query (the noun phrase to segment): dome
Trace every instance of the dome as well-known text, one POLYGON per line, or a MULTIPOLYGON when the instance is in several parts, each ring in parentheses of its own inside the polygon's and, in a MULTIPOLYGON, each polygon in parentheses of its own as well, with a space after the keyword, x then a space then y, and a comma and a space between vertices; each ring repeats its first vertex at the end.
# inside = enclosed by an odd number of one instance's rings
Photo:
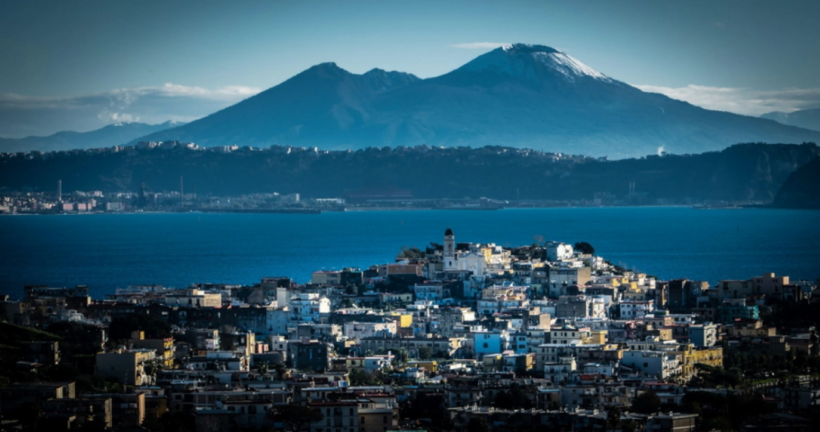
POLYGON ((454 236, 452 229, 448 227, 445 232, 444 235, 447 236, 454 236))

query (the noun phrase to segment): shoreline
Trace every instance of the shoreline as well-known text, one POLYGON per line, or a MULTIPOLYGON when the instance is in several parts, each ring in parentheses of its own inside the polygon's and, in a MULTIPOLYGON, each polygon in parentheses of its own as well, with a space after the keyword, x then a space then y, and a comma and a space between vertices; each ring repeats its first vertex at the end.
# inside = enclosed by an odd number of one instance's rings
POLYGON ((784 208, 767 205, 752 204, 746 205, 692 205, 676 204, 674 205, 630 205, 626 206, 612 205, 588 205, 522 206, 486 207, 457 207, 453 208, 428 206, 422 207, 347 207, 339 209, 312 208, 298 209, 202 209, 183 211, 163 210, 110 212, 106 211, 70 212, 34 212, 0 213, 0 217, 5 216, 52 216, 107 215, 167 214, 311 214, 373 212, 432 211, 479 211, 483 212, 492 211, 536 209, 583 209, 644 208, 689 208, 695 210, 737 210, 760 209, 785 210, 819 210, 808 208, 784 208))

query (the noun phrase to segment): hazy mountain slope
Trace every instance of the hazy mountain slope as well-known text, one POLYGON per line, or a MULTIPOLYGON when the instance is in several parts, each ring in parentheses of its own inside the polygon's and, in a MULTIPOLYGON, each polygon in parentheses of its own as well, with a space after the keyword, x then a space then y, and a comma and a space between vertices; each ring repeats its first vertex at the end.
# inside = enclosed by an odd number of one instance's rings
POLYGON ((820 156, 812 161, 804 165, 792 173, 785 181, 775 197, 773 206, 783 208, 820 209, 820 156))
POLYGON ((500 145, 596 156, 624 157, 654 154, 660 149, 675 153, 694 153, 722 149, 736 142, 791 142, 820 141, 820 133, 780 124, 769 120, 707 110, 657 94, 646 93, 602 74, 567 55, 549 47, 519 44, 494 50, 445 75, 423 80, 405 74, 393 73, 396 79, 386 80, 383 73, 354 75, 331 64, 318 65, 254 97, 187 125, 152 135, 147 139, 190 141, 206 146, 235 144, 260 146, 272 144, 356 149, 372 146, 410 146, 422 144, 437 146, 468 146, 500 145))
POLYGON ((780 112, 772 112, 761 115, 762 118, 774 120, 784 124, 813 130, 820 131, 820 108, 815 109, 810 109, 795 111, 790 113, 780 112))
POLYGON ((192 141, 203 146, 228 145, 232 144, 258 146, 295 143, 303 145, 325 143, 324 147, 335 148, 353 146, 361 139, 355 134, 371 120, 371 104, 377 94, 418 81, 414 75, 375 69, 361 75, 352 74, 340 68, 334 63, 324 63, 306 70, 283 83, 209 116, 180 127, 146 137, 147 140, 167 140, 192 141))
POLYGON ((52 151, 106 147, 125 144, 133 140, 146 135, 178 126, 184 123, 176 122, 167 122, 155 125, 133 122, 135 123, 121 123, 109 125, 99 129, 87 132, 62 131, 46 137, 32 136, 19 139, 5 138, 0 138, 0 152, 52 151))

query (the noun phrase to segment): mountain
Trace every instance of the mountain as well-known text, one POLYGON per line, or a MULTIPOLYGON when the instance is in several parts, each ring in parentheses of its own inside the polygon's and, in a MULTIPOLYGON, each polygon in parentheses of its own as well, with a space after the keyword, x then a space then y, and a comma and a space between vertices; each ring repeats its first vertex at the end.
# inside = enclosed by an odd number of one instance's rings
POLYGON ((820 108, 808 109, 795 111, 790 113, 780 112, 772 112, 761 115, 761 118, 771 119, 784 124, 813 130, 820 131, 820 108))
POLYGON ((32 136, 18 139, 6 138, 0 138, 0 152, 54 151, 106 147, 125 144, 140 137, 171 128, 177 127, 185 123, 169 121, 164 123, 153 125, 138 122, 112 124, 96 130, 85 132, 62 131, 46 137, 32 136))
POLYGON ((272 88, 218 112, 183 126, 152 134, 144 139, 155 141, 175 140, 207 146, 233 145, 250 146, 288 145, 334 149, 354 149, 383 146, 473 146, 498 145, 558 152, 619 158, 654 154, 663 151, 681 154, 718 150, 739 142, 820 142, 820 133, 780 124, 774 121, 703 109, 659 94, 648 93, 600 73, 563 52, 545 46, 517 44, 493 50, 444 75, 423 80, 408 74, 375 70, 359 75, 348 72, 331 63, 317 65, 272 88))
POLYGON ((773 206, 781 208, 812 209, 820 209, 820 156, 793 172, 786 180, 778 192, 774 200, 773 206))
POLYGON ((52 191, 60 179, 65 190, 100 190, 108 192, 137 192, 142 181, 153 191, 178 190, 180 175, 184 177, 186 191, 195 191, 200 196, 233 196, 258 193, 299 193, 306 198, 359 196, 408 191, 415 199, 441 199, 480 198, 536 200, 592 200, 594 196, 620 200, 633 199, 635 203, 684 203, 713 200, 732 201, 771 201, 786 178, 797 168, 820 156, 820 148, 814 144, 792 145, 749 144, 735 145, 722 151, 693 155, 669 155, 611 161, 581 156, 569 156, 508 147, 446 148, 425 146, 334 151, 288 147, 272 147, 262 150, 243 148, 234 151, 190 148, 180 144, 156 147, 120 147, 112 149, 31 155, 17 154, 0 155, 0 189, 42 191, 52 191), (630 184, 634 185, 634 195, 629 199, 630 184))

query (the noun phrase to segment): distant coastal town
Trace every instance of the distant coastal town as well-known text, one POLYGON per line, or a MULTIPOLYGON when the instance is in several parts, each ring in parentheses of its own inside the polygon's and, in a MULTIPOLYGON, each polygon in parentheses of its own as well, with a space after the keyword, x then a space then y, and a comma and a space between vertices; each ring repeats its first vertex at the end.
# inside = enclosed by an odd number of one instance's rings
POLYGON ((809 164, 820 152, 815 144, 789 145, 738 144, 720 152, 695 155, 648 155, 642 158, 617 160, 496 146, 479 148, 397 147, 370 148, 353 151, 324 150, 314 147, 272 146, 268 148, 228 146, 202 148, 193 143, 166 141, 94 149, 39 152, 0 153, 0 214, 70 214, 140 212, 315 213, 338 211, 422 209, 487 210, 515 207, 690 206, 699 208, 765 206, 780 208, 812 208, 800 186, 811 182, 786 181, 800 165, 808 173, 814 172, 809 164))
POLYGON ((582 240, 574 244, 551 241, 511 248, 489 243, 459 243, 453 229, 447 227, 442 239, 424 248, 402 248, 393 260, 366 268, 314 272, 309 283, 300 284, 286 276, 265 277, 253 285, 197 284, 180 290, 159 285, 123 287, 100 298, 91 298, 88 287, 25 286, 23 299, 1 298, 0 407, 3 431, 131 430, 204 432, 278 430, 297 432, 379 432, 410 430, 489 432, 502 430, 623 431, 766 430, 786 427, 809 431, 820 417, 820 344, 816 328, 820 310, 817 281, 793 281, 787 276, 767 273, 744 280, 722 280, 715 284, 685 279, 662 280, 613 265, 582 240))

